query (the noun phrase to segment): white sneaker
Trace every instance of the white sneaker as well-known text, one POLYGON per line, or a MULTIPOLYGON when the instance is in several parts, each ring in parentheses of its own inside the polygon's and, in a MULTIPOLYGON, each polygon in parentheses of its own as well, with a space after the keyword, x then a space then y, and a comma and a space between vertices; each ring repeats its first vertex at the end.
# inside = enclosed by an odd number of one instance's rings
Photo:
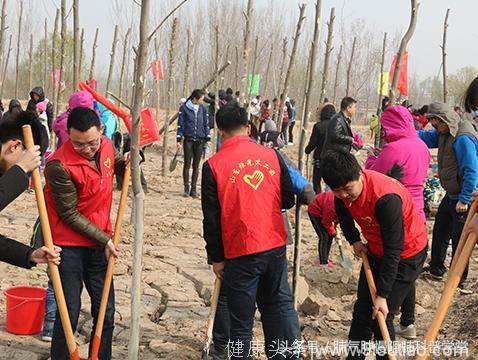
POLYGON ((46 336, 44 335, 41 337, 42 341, 47 342, 52 342, 52 337, 50 336, 46 336))
POLYGON ((416 329, 416 328, 414 324, 409 325, 405 327, 400 324, 399 323, 396 327, 395 325, 395 331, 396 335, 398 335, 408 340, 413 340, 417 338, 416 329))

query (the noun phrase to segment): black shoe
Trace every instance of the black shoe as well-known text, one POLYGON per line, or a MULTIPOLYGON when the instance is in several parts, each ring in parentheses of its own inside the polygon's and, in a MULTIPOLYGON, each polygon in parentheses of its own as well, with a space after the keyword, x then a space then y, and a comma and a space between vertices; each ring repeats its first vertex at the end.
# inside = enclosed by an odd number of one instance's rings
POLYGON ((185 185, 184 188, 184 192, 183 196, 185 197, 189 197, 190 195, 190 187, 189 185, 185 185))
POLYGON ((443 281, 444 275, 445 274, 437 274, 431 271, 431 267, 429 266, 423 267, 421 275, 429 279, 436 281, 443 281))
POLYGON ((197 190, 193 188, 190 193, 190 196, 195 199, 198 199, 199 197, 199 196, 196 191, 197 190))

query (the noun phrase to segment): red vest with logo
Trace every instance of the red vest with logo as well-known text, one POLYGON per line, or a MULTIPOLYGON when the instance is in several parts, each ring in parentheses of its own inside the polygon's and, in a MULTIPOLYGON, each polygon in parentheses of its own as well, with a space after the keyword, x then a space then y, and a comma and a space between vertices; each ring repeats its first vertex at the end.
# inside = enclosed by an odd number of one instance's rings
MULTIPOLYGON (((78 154, 74 149, 70 141, 68 141, 47 160, 47 163, 55 160, 59 160, 68 173, 76 188, 78 201, 77 207, 79 212, 99 228, 110 235, 112 234, 112 228, 110 218, 113 191, 114 159, 115 159, 113 146, 109 139, 102 135, 100 148, 98 151, 100 171, 88 160, 78 154)), ((56 206, 47 181, 45 188, 45 195, 48 213, 54 244, 64 246, 74 246, 95 247, 97 243, 79 234, 63 222, 57 211, 56 206)))
POLYGON ((379 258, 383 258, 383 242, 380 225, 375 215, 375 206, 378 200, 385 195, 390 194, 396 194, 401 198, 405 238, 401 259, 406 259, 412 257, 422 251, 427 244, 427 235, 425 226, 421 217, 409 192, 401 183, 383 174, 369 170, 363 170, 362 175, 364 184, 362 193, 358 199, 351 204, 347 204, 350 212, 357 223, 360 227, 363 235, 367 241, 369 251, 375 256, 379 258))
POLYGON ((286 233, 281 211, 281 172, 278 158, 274 150, 255 143, 247 136, 237 136, 227 140, 222 144, 219 152, 208 160, 211 169, 217 184, 217 192, 221 210, 221 217, 222 239, 226 259, 231 259, 272 249, 286 245, 286 233))

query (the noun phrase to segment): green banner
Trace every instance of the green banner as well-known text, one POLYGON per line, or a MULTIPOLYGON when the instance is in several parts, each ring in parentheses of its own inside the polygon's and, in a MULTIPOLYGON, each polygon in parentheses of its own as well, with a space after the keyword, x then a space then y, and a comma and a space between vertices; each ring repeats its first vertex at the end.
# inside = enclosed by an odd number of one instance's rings
POLYGON ((259 95, 259 88, 260 74, 249 74, 248 79, 248 93, 250 93, 253 95, 259 95), (251 90, 251 83, 252 85, 252 93, 251 90))

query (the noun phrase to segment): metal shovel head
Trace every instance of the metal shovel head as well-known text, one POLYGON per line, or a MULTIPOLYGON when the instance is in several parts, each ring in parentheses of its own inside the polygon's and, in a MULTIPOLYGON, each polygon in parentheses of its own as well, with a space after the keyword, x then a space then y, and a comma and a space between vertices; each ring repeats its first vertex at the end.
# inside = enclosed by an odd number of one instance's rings
POLYGON ((173 172, 175 169, 177 165, 178 159, 177 161, 178 152, 176 152, 173 158, 170 163, 169 170, 171 172, 173 172))
POLYGON ((353 264, 351 260, 347 257, 345 256, 343 252, 342 244, 340 241, 339 245, 340 259, 340 263, 343 268, 351 269, 353 268, 353 264))

